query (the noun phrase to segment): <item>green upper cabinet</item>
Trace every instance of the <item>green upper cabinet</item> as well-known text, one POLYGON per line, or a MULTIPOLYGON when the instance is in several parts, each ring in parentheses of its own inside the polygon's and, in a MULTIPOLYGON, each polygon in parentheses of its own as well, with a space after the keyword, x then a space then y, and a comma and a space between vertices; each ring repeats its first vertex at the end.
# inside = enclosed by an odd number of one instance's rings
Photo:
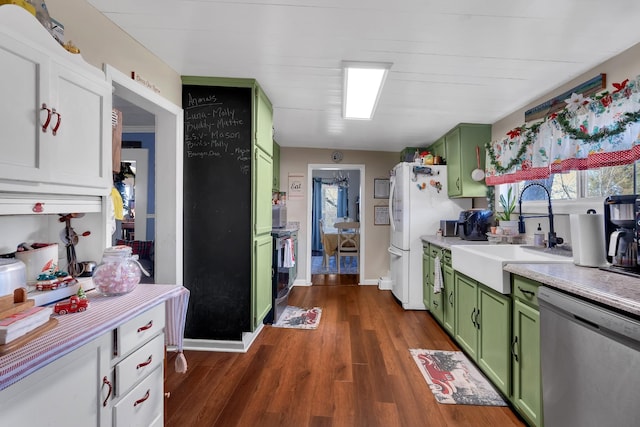
POLYGON ((476 146, 479 150, 480 169, 485 169, 485 144, 491 140, 491 125, 479 124, 460 124, 445 135, 444 144, 446 149, 447 179, 449 197, 484 197, 486 193, 486 187, 483 181, 475 181, 471 178, 472 172, 477 166, 476 146))
POLYGON ((274 139, 273 144, 273 182, 272 189, 275 193, 275 191, 280 191, 280 146, 274 139))
POLYGON ((254 89, 255 103, 256 108, 254 109, 255 137, 256 146, 260 148, 270 156, 272 156, 273 148, 273 114, 272 105, 258 84, 256 84, 254 89))

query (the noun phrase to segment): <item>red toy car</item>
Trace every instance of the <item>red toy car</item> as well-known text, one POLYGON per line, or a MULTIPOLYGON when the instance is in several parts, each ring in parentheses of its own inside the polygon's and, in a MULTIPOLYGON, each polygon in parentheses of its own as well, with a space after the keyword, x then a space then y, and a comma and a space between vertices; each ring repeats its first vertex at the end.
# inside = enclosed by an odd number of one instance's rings
POLYGON ((72 296, 68 301, 60 302, 55 304, 54 309, 54 313, 61 315, 68 314, 66 313, 82 312, 86 310, 89 304, 89 300, 85 298, 80 298, 77 296, 72 296))

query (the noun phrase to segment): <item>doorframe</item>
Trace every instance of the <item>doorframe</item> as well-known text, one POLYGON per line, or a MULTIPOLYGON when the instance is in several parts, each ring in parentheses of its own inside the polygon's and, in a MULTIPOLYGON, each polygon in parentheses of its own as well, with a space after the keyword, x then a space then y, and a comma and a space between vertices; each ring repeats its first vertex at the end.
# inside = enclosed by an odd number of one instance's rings
POLYGON ((156 283, 183 284, 183 118, 183 110, 147 87, 143 86, 112 66, 104 64, 104 71, 108 82, 112 84, 113 94, 128 101, 155 116, 155 166, 156 170, 155 193, 163 197, 156 197, 154 245, 154 254, 155 262, 154 275, 156 283))
POLYGON ((358 170, 360 174, 360 181, 359 194, 360 206, 359 210, 360 214, 360 247, 359 284, 364 284, 365 259, 366 237, 366 225, 363 221, 366 210, 366 201, 363 195, 367 194, 365 190, 366 183, 365 176, 365 164, 308 164, 307 178, 307 221, 306 240, 308 248, 306 260, 306 271, 305 282, 311 284, 311 272, 312 252, 311 247, 312 215, 312 204, 313 172, 316 170, 331 170, 335 171, 344 170, 358 170))

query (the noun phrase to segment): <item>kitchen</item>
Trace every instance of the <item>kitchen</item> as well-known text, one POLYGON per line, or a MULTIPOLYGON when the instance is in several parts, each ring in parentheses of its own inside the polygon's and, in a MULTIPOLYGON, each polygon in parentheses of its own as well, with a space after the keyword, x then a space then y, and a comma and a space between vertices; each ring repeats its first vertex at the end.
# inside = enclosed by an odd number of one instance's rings
MULTIPOLYGON (((388 236, 383 227, 369 226, 366 231, 368 244, 371 249, 367 250, 367 263, 368 269, 365 273, 366 280, 374 283, 379 276, 386 274, 387 259, 385 252, 373 250, 373 248, 386 248, 388 236)), ((397 153, 363 153, 357 150, 343 150, 345 163, 358 164, 364 162, 367 166, 365 181, 370 184, 374 178, 384 176, 397 160, 397 153)), ((285 182, 289 173, 305 171, 300 165, 305 165, 310 162, 324 163, 329 161, 331 150, 300 149, 283 146, 281 161, 281 182, 285 182)), ((632 51, 619 58, 609 61, 598 67, 597 72, 606 72, 610 81, 619 82, 637 73, 637 63, 632 59, 638 56, 632 51)), ((179 84, 177 77, 164 65, 151 58, 148 63, 143 61, 135 67, 152 77, 167 71, 167 81, 174 82, 176 86, 160 85, 163 89, 167 88, 166 96, 172 99, 178 99, 177 95, 171 98, 171 86, 177 93, 179 84)), ((515 126, 521 125, 522 112, 517 112, 512 116, 493 124, 493 138, 497 139, 515 126)), ((304 205, 289 202, 290 218, 306 223, 307 212, 304 205)), ((562 210, 559 206, 556 218, 558 230, 569 230, 568 210, 562 210)), ((92 16, 95 12, 85 4, 74 4, 81 16, 92 16)), ((95 63, 110 62, 117 65, 121 60, 116 52, 110 52, 103 55, 113 55, 113 60, 95 59, 95 63)), ((60 14, 71 32, 73 27, 73 14, 70 10, 68 17, 60 14)), ((307 256, 303 236, 301 244, 301 260, 307 256)), ((50 8, 64 10, 64 7, 51 0, 50 8)), ((93 55, 88 44, 85 50, 89 59, 93 55)), ((83 40, 83 36, 74 37, 80 45, 83 40)), ((125 63, 121 69, 126 70, 132 67, 125 63)), ((301 277, 306 266, 302 262, 301 277)), ((575 83, 584 80, 577 76, 575 83)), ((585 77, 590 77, 592 73, 585 73, 585 77)), ((158 77, 158 82, 166 80, 158 77)))

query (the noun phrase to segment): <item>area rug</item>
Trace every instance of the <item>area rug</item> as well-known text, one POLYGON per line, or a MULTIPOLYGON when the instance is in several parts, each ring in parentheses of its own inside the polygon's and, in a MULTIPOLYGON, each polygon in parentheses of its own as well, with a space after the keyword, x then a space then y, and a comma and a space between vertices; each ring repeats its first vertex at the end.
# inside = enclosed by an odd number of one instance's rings
MULTIPOLYGON (((311 274, 338 274, 337 266, 335 256, 329 257, 329 263, 326 267, 322 265, 323 256, 312 256, 311 274)), ((342 261, 340 274, 358 274, 357 258, 352 259, 350 258, 347 259, 343 257, 342 261)))
POLYGON ((507 405, 501 396, 475 366, 466 357, 461 351, 445 351, 418 349, 409 349, 413 357, 437 401, 444 404, 482 405, 487 406, 503 406, 507 405))
POLYGON ((318 307, 308 308, 304 308, 292 306, 287 306, 280 317, 277 322, 273 324, 273 327, 303 329, 316 329, 319 324, 322 312, 322 309, 318 307))

